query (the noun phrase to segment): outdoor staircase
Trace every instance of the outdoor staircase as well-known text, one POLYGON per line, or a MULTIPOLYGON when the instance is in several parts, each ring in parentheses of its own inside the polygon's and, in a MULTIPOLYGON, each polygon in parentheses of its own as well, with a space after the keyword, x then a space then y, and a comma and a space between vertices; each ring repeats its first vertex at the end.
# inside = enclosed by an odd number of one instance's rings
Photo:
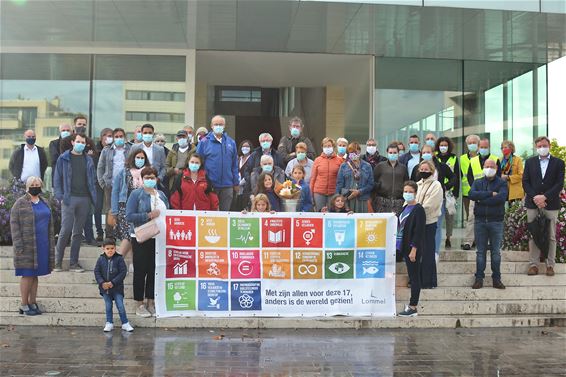
MULTIPOLYGON (((477 290, 471 290, 475 268, 475 251, 456 251, 442 251, 438 269, 438 289, 422 290, 418 317, 402 318, 343 317, 289 318, 248 317, 244 318, 171 318, 161 319, 136 317, 132 295, 132 274, 128 274, 125 283, 125 303, 129 318, 134 327, 168 327, 247 328, 425 328, 566 326, 566 264, 556 265, 554 277, 546 277, 545 268, 541 263, 538 276, 527 276, 528 262, 528 252, 502 251, 502 280, 508 289, 500 290, 492 288, 491 273, 488 258, 484 288, 477 290)), ((14 276, 12 247, 0 247, 0 325, 104 326, 104 303, 99 294, 92 270, 100 253, 100 248, 86 247, 81 248, 81 264, 87 271, 83 273, 61 272, 39 278, 38 304, 46 313, 35 317, 19 315, 19 277, 14 276)), ((408 302, 410 294, 404 262, 398 263, 396 282, 397 311, 401 311, 408 302)), ((115 323, 120 321, 115 311, 115 323)))

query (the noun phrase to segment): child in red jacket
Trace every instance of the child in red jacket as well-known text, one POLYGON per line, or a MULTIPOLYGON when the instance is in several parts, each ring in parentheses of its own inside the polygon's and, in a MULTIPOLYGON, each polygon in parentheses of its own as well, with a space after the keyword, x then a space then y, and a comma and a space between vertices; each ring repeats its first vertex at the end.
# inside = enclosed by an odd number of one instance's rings
POLYGON ((170 200, 171 208, 181 210, 211 210, 216 211, 219 207, 219 201, 212 185, 208 179, 202 163, 202 159, 198 154, 194 153, 190 158, 187 167, 180 174, 176 176, 172 188, 172 194, 170 200))

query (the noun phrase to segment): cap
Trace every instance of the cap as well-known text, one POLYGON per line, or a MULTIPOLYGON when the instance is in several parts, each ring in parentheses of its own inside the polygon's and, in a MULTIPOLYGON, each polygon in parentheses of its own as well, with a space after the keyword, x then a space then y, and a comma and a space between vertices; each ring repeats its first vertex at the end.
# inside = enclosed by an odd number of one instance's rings
POLYGON ((188 136, 187 131, 183 130, 179 130, 176 135, 177 136, 183 136, 187 137, 188 136))

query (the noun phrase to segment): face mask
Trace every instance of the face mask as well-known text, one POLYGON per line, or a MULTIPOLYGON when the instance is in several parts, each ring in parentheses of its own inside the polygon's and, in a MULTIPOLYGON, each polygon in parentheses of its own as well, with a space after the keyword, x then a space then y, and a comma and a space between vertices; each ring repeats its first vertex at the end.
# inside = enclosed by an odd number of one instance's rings
POLYGON ((262 171, 268 173, 272 172, 273 168, 273 166, 271 165, 263 165, 262 167, 262 171))
POLYGON ((306 153, 304 152, 298 152, 297 155, 297 160, 302 161, 306 158, 306 153))
POLYGON ((178 143, 179 147, 184 148, 188 146, 188 140, 185 138, 180 138, 178 141, 178 143))
POLYGON ((537 152, 539 156, 545 157, 545 156, 549 155, 549 148, 545 147, 540 147, 542 148, 537 148, 537 152))
POLYGON ((154 179, 144 179, 143 181, 144 187, 149 188, 155 188, 157 184, 157 181, 154 179))
POLYGON ((107 145, 111 145, 112 144, 114 140, 113 137, 106 137, 106 139, 105 140, 107 145))
POLYGON ((196 163, 189 163, 188 166, 190 171, 193 172, 197 172, 199 170, 200 166, 200 164, 196 163))
POLYGON ((291 128, 290 131, 291 136, 296 138, 297 137, 300 135, 300 130, 297 128, 291 128))
POLYGON ((426 140, 426 144, 432 147, 436 146, 435 145, 435 141, 431 139, 427 139, 429 140, 426 140))
POLYGON ((76 142, 73 147, 73 149, 76 153, 80 153, 79 154, 83 152, 86 146, 85 144, 80 143, 76 142))
POLYGON ((40 187, 30 187, 28 191, 31 194, 29 195, 36 196, 38 195, 42 192, 42 188, 40 187))
POLYGON ((401 156, 405 154, 405 150, 399 150, 399 156, 401 156))
POLYGON ((341 146, 340 146, 337 148, 338 154, 343 155, 346 153, 346 149, 348 148, 341 146))
POLYGON ((332 155, 334 150, 332 147, 324 147, 323 149, 323 153, 328 156, 332 155))
POLYGON ((86 127, 76 127, 75 130, 77 134, 84 134, 86 131, 86 127))
POLYGON ((63 139, 71 135, 71 132, 69 131, 61 131, 60 133, 60 137, 63 139))
POLYGON ((447 153, 448 149, 448 147, 446 146, 439 146, 439 148, 440 152, 444 154, 445 153, 447 153))
POLYGON ((352 152, 354 153, 349 153, 348 158, 353 161, 358 161, 360 156, 358 153, 352 152))
POLYGON ((480 147, 479 152, 482 157, 485 157, 489 155, 489 149, 487 148, 481 148, 480 147))
POLYGON ((415 198, 415 194, 413 193, 404 192, 403 195, 404 200, 407 202, 412 202, 415 198))
POLYGON ((262 149, 266 150, 270 148, 272 143, 273 142, 267 141, 263 141, 265 142, 261 142, 261 145, 262 149))
POLYGON ((242 146, 241 151, 244 155, 246 155, 250 153, 250 147, 243 147, 242 146))
POLYGON ((137 132, 136 134, 136 138, 138 141, 142 141, 143 139, 143 134, 141 132, 137 132))
POLYGON ((417 153, 419 150, 419 145, 415 143, 411 143, 410 145, 409 143, 409 149, 411 153, 417 153))
POLYGON ((153 134, 143 134, 142 136, 142 140, 146 143, 151 143, 153 140, 153 134))
POLYGON ((494 177, 497 171, 496 169, 492 168, 484 168, 483 171, 485 176, 489 178, 490 178, 494 177))
POLYGON ((377 151, 377 147, 375 146, 368 146, 366 149, 367 153, 370 155, 372 155, 376 153, 377 151))
POLYGON ((430 177, 433 174, 430 172, 419 172, 419 174, 422 179, 426 179, 430 177))
POLYGON ((468 144, 467 146, 469 151, 472 152, 476 152, 478 148, 478 145, 476 144, 468 144))
POLYGON ((388 160, 391 161, 397 161, 398 159, 398 154, 394 153, 388 153, 388 160))
POLYGON ((124 145, 124 143, 125 143, 123 138, 116 138, 114 141, 115 146, 120 147, 124 145))
POLYGON ((431 161, 432 159, 432 154, 430 153, 423 153, 422 155, 422 159, 425 161, 431 161))
POLYGON ((34 145, 36 141, 36 138, 34 137, 30 137, 26 138, 26 143, 30 145, 34 145))
POLYGON ((216 135, 220 135, 223 134, 224 130, 224 126, 220 126, 216 125, 214 126, 213 127, 213 131, 216 135))
POLYGON ((511 149, 506 147, 507 148, 503 148, 502 151, 504 155, 505 156, 509 155, 511 153, 511 149))
POLYGON ((138 169, 141 169, 145 164, 145 159, 143 158, 135 158, 135 164, 138 169))

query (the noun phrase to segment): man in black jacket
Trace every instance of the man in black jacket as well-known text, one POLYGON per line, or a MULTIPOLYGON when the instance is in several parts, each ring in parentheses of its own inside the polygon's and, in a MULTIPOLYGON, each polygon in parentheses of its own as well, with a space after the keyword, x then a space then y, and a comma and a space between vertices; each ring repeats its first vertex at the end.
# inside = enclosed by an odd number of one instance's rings
MULTIPOLYGON (((556 253, 556 223, 560 207, 560 193, 564 187, 565 165, 564 161, 549 154, 550 142, 546 136, 540 136, 535 141, 538 156, 532 157, 526 160, 522 181, 524 190, 526 194, 525 203, 527 211, 527 222, 533 221, 536 217, 540 210, 549 221, 550 219, 549 244, 548 256, 546 260, 546 276, 554 276, 554 269, 556 253)), ((537 275, 540 255, 540 251, 532 239, 529 240, 530 258, 530 267, 528 271, 528 275, 537 275)))
POLYGON ((47 157, 44 148, 35 145, 36 137, 35 132, 31 129, 24 132, 25 143, 13 152, 9 162, 9 169, 14 178, 24 183, 28 177, 33 176, 41 177, 42 181, 44 178, 44 174, 48 164, 47 157))
POLYGON ((60 151, 61 147, 61 140, 71 136, 72 132, 72 125, 64 123, 66 124, 60 124, 59 127, 60 136, 56 139, 50 141, 49 146, 49 158, 50 156, 49 162, 52 169, 51 173, 52 177, 52 183, 54 177, 56 162, 61 153, 60 151))
POLYGON ((475 281, 472 287, 474 289, 478 289, 483 287, 484 272, 486 265, 486 253, 489 243, 491 251, 491 264, 493 287, 499 289, 506 289, 501 280, 500 266, 501 262, 500 249, 503 237, 503 223, 505 211, 505 203, 507 199, 508 192, 507 183, 497 176, 497 165, 495 161, 491 159, 487 159, 484 163, 483 173, 484 177, 475 180, 471 187, 469 194, 469 199, 475 202, 474 209, 475 222, 474 225, 474 232, 477 248, 475 281))

